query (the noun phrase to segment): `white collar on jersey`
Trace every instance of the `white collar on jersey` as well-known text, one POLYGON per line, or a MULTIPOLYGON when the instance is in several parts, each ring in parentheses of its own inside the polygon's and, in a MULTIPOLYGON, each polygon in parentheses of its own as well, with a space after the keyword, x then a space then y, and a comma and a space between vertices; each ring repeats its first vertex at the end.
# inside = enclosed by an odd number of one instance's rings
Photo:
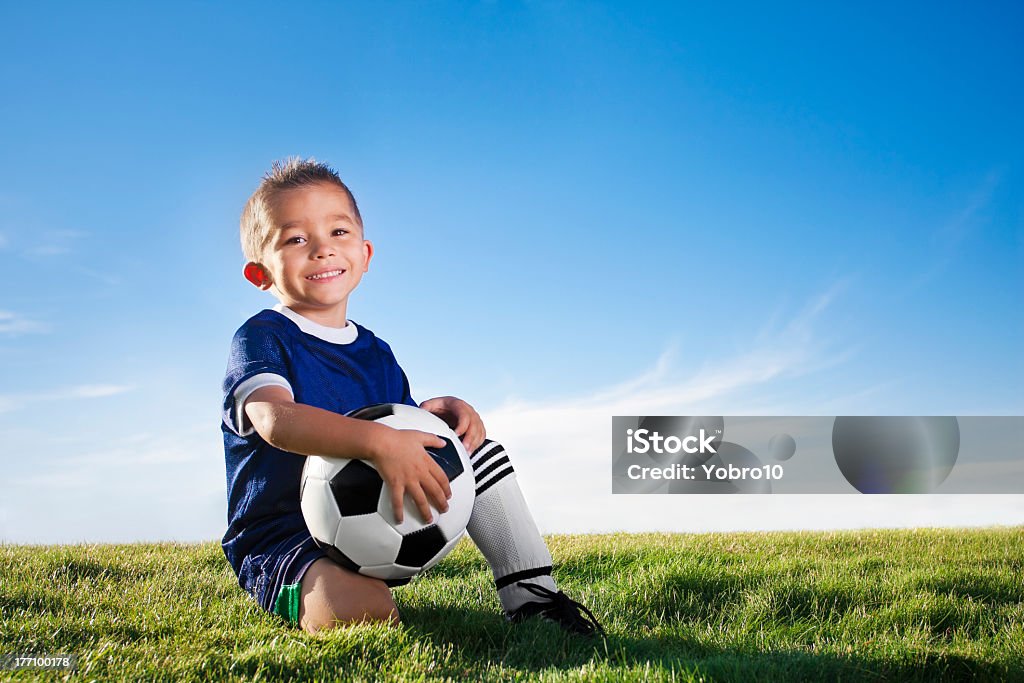
POLYGON ((301 331, 328 342, 338 344, 350 344, 356 340, 358 333, 356 325, 348 319, 347 324, 344 328, 336 328, 325 326, 305 318, 291 309, 279 303, 273 307, 273 310, 283 315, 295 323, 301 331))

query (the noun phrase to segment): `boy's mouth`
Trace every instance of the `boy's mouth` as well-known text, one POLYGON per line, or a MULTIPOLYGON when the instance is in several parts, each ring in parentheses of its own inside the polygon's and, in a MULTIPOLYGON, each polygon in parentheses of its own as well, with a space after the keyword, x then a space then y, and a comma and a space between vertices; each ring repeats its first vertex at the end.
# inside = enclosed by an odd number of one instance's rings
POLYGON ((304 278, 308 280, 319 281, 326 280, 334 278, 344 274, 345 270, 343 269, 334 269, 330 270, 324 271, 307 276, 304 278))

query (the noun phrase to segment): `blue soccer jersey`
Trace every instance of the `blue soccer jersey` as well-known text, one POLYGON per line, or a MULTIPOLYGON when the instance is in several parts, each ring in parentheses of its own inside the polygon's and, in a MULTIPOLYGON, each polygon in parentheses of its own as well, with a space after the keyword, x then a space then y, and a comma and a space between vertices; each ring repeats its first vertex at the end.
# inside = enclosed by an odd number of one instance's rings
POLYGON ((343 414, 370 404, 389 402, 416 405, 411 397, 408 381, 388 345, 369 330, 352 322, 342 329, 323 327, 280 305, 273 310, 265 310, 250 318, 234 335, 224 385, 222 428, 225 449, 229 524, 221 545, 243 588, 271 612, 280 587, 295 581, 315 559, 323 556, 310 537, 300 510, 300 480, 305 458, 271 446, 254 431, 243 413, 245 399, 258 387, 277 384, 290 390, 296 402, 343 414))

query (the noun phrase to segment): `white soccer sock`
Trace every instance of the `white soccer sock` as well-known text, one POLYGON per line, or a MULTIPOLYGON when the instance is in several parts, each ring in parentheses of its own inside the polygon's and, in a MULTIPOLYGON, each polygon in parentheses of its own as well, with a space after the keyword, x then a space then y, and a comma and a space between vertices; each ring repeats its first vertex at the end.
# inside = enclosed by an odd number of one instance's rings
POLYGON ((501 603, 508 614, 528 602, 538 601, 537 596, 518 585, 520 581, 540 585, 553 591, 558 590, 551 574, 552 558, 539 532, 520 489, 515 472, 501 444, 490 440, 486 440, 472 455, 471 461, 476 481, 476 498, 467 529, 471 538, 484 556, 492 570, 501 603))

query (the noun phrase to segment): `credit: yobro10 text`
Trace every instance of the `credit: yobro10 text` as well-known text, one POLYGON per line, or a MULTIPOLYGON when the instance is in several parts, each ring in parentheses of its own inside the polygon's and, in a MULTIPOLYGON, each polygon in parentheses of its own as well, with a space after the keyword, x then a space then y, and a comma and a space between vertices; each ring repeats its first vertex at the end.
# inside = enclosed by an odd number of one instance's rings
MULTIPOLYGON (((662 467, 648 467, 637 464, 630 465, 626 471, 627 477, 634 480, 651 479, 724 481, 755 480, 780 480, 784 474, 783 466, 779 464, 750 467, 708 462, 697 465, 677 463, 662 467)), ((631 454, 646 454, 673 455, 681 453, 717 455, 713 442, 715 436, 708 434, 701 428, 698 435, 691 435, 681 438, 675 435, 664 437, 658 432, 645 429, 628 429, 626 433, 627 439, 627 452, 631 454)))

